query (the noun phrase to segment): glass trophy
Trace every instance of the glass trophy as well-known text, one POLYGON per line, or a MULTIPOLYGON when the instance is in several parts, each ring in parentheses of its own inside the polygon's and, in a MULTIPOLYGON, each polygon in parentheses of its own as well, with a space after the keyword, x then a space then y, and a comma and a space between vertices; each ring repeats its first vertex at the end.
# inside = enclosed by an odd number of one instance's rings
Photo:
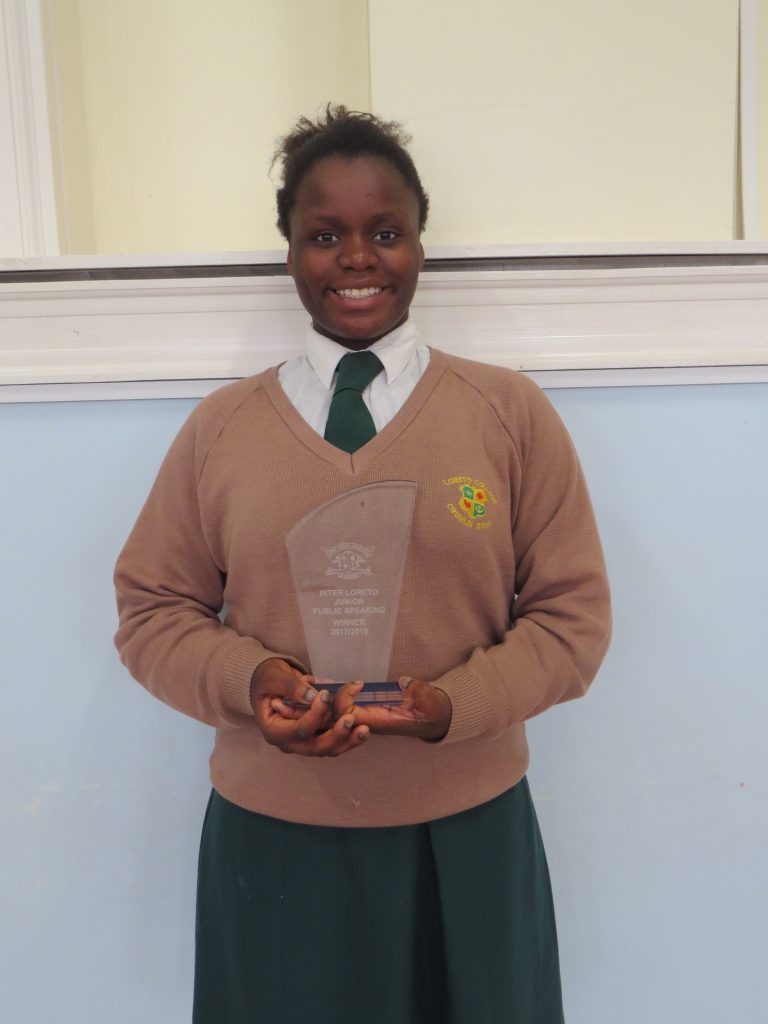
POLYGON ((324 503, 302 519, 287 535, 286 543, 312 671, 320 686, 333 694, 346 682, 362 678, 366 683, 355 703, 398 703, 403 698, 398 683, 387 678, 416 493, 415 481, 384 481, 356 488, 324 503))

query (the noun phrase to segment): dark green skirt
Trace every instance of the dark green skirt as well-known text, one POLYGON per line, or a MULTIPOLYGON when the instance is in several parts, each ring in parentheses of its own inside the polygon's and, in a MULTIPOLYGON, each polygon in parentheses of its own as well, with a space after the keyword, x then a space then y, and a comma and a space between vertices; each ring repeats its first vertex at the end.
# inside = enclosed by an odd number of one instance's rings
POLYGON ((203 828, 198 883, 194 1024, 533 1024, 563 1024, 556 934, 548 867, 526 779, 504 794, 474 809, 421 825, 372 829, 346 829, 299 825, 248 812, 212 792, 203 828))

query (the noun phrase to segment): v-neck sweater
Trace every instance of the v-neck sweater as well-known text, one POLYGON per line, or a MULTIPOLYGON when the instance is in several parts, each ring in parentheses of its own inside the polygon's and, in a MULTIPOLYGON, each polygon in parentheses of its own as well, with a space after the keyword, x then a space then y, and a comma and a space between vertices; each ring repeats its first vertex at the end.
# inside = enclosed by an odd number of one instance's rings
POLYGON ((249 810, 301 823, 356 827, 410 824, 446 816, 490 800, 518 782, 529 764, 524 721, 556 703, 584 694, 599 667, 611 633, 608 585, 594 517, 578 459, 564 426, 542 391, 522 374, 432 351, 429 365, 400 411, 375 437, 351 456, 329 444, 304 421, 280 387, 276 368, 224 387, 200 403, 176 437, 116 566, 115 579, 121 621, 115 642, 129 671, 158 698, 218 730, 210 764, 212 784, 225 798, 249 810), (284 754, 263 740, 249 699, 252 673, 267 658, 280 656, 311 671, 285 537, 312 510, 356 487, 384 481, 413 481, 418 485, 388 676, 425 678, 448 693, 453 709, 449 733, 436 744, 405 737, 372 736, 367 744, 338 758, 320 759, 284 754))

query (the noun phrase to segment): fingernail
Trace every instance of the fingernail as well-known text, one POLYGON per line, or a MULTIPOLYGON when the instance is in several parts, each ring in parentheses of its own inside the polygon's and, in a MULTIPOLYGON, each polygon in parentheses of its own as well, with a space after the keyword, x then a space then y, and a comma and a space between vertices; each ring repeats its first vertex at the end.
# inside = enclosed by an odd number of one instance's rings
POLYGON ((323 701, 328 704, 332 703, 332 699, 328 691, 323 691, 321 694, 323 701))
POLYGON ((413 677, 401 676, 398 681, 400 686, 401 690, 407 689, 410 684, 413 680, 413 677))
POLYGON ((310 702, 314 701, 319 692, 312 687, 308 687, 305 692, 304 697, 305 701, 310 702))
POLYGON ((344 728, 347 730, 351 730, 354 724, 354 718, 350 718, 344 721, 344 728))

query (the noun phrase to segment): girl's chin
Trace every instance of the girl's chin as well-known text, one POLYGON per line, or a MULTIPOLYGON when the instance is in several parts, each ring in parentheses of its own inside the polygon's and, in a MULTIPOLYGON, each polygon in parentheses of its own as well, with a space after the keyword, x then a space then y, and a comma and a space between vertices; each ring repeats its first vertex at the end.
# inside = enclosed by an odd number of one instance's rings
POLYGON ((396 323, 366 324, 362 323, 356 324, 321 324, 313 321, 313 328, 318 333, 350 349, 365 349, 384 336, 403 324, 407 318, 407 314, 396 323))

